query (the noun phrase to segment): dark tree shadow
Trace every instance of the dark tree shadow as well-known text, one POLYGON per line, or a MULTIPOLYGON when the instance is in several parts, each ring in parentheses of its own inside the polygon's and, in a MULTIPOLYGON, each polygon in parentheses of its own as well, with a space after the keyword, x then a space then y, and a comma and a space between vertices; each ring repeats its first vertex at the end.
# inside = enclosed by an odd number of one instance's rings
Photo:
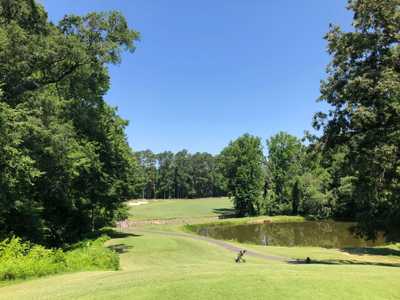
POLYGON ((400 263, 395 263, 373 262, 368 262, 349 260, 332 259, 324 260, 317 260, 313 259, 307 260, 303 260, 297 259, 299 260, 294 260, 287 262, 291 264, 295 264, 304 265, 302 264, 311 265, 319 264, 328 265, 371 265, 376 266, 395 267, 400 267, 400 263))
MULTIPOLYGON (((81 240, 93 240, 105 235, 109 236, 111 238, 121 238, 132 237, 136 237, 141 236, 131 233, 130 233, 118 231, 112 228, 103 228, 87 234, 86 234, 81 237, 81 240)), ((74 248, 74 245, 67 247, 64 248, 66 249, 70 249, 74 248)))
POLYGON ((218 218, 220 219, 233 218, 237 217, 237 215, 235 209, 231 208, 217 208, 212 211, 216 214, 218 214, 218 218))
POLYGON ((139 237, 142 235, 138 235, 133 233, 119 232, 115 231, 112 233, 106 234, 111 238, 118 238, 135 237, 139 237))
POLYGON ((122 254, 127 252, 129 252, 127 251, 133 247, 125 244, 117 244, 115 245, 111 245, 106 248, 108 248, 114 251, 119 254, 122 254))
POLYGON ((111 238, 118 238, 135 237, 139 237, 142 235, 139 235, 132 233, 123 232, 114 230, 115 229, 105 229, 107 230, 102 230, 101 233, 104 234, 108 235, 111 238))
POLYGON ((347 247, 349 248, 345 248, 341 249, 341 251, 346 252, 350 254, 365 255, 375 255, 390 256, 388 255, 395 256, 400 256, 400 250, 393 249, 391 248, 381 247, 377 248, 373 247, 347 247))

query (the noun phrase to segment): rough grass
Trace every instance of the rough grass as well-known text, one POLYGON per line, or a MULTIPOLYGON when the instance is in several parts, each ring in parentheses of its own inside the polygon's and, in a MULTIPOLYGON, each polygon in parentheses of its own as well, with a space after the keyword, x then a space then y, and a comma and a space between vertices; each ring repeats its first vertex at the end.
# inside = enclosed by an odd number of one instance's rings
MULTIPOLYGON (((58 275, 25 282, 0 288, 0 299, 161 299, 293 299, 399 299, 400 289, 398 282, 400 275, 400 267, 379 265, 382 259, 394 264, 400 260, 396 246, 360 250, 356 249, 346 252, 338 250, 313 247, 266 247, 254 245, 241 245, 245 248, 253 247, 256 251, 301 259, 307 256, 320 260, 336 260, 335 264, 318 263, 314 264, 291 264, 261 260, 256 258, 248 257, 245 264, 237 264, 233 262, 235 254, 217 246, 204 241, 175 236, 171 237, 143 230, 137 225, 132 231, 108 242, 108 246, 120 253, 121 270, 117 272, 97 271, 58 275), (348 263, 344 261, 365 260, 366 264, 348 263)), ((168 207, 175 212, 183 208, 174 207, 183 203, 177 201, 166 206, 152 206, 157 219, 164 215, 170 218, 172 212, 160 211, 168 207)), ((189 212, 194 221, 214 213, 211 203, 192 203, 191 207, 209 206, 209 211, 204 210, 200 213, 196 211, 189 212)), ((164 224, 158 226, 159 232, 170 226, 164 224)), ((145 217, 152 218, 151 210, 145 212, 145 217)), ((217 201, 215 207, 220 207, 221 202, 217 201)))
POLYGON ((0 242, 0 281, 5 280, 12 280, 46 276, 47 275, 68 272, 87 270, 95 270, 108 269, 117 270, 119 266, 119 258, 117 254, 109 249, 105 248, 104 244, 108 238, 104 237, 99 238, 93 241, 89 240, 76 245, 73 250, 63 252, 61 249, 47 249, 39 245, 32 245, 27 242, 23 242, 18 238, 14 237, 0 242))

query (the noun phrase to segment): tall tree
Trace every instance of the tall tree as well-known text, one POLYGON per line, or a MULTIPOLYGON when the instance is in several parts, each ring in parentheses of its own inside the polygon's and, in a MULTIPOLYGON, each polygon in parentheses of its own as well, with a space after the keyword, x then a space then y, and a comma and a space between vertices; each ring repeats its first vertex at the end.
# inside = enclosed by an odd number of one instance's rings
POLYGON ((321 99, 332 106, 328 114, 320 113, 316 115, 315 127, 324 129, 322 140, 327 151, 345 146, 347 150, 345 155, 354 172, 348 175, 354 176, 352 182, 358 219, 361 232, 373 238, 377 230, 400 231, 400 44, 400 0, 354 0, 349 2, 348 8, 354 12, 353 24, 354 30, 346 33, 337 26, 332 26, 326 37, 329 52, 333 57, 328 69, 328 78, 321 84, 321 99))
POLYGON ((292 213, 293 215, 297 215, 299 211, 299 207, 300 203, 302 197, 301 192, 299 179, 296 179, 292 188, 291 194, 292 200, 292 213))
POLYGON ((157 176, 158 178, 157 169, 157 155, 150 150, 144 150, 146 151, 141 151, 134 153, 139 162, 142 168, 144 179, 142 190, 142 198, 156 198, 157 194, 157 176))
POLYGON ((167 151, 157 154, 158 160, 158 168, 159 166, 158 173, 158 198, 169 199, 173 197, 174 193, 174 153, 167 151))
POLYGON ((267 195, 269 198, 269 207, 267 207, 267 211, 272 214, 277 213, 284 213, 288 214, 295 210, 294 203, 292 200, 292 190, 297 177, 301 175, 304 171, 303 165, 304 161, 305 149, 300 140, 296 137, 284 132, 280 132, 272 137, 267 141, 268 150, 267 165, 268 180, 269 192, 273 195, 267 195))
POLYGON ((207 153, 196 153, 191 156, 192 166, 192 172, 194 189, 195 193, 194 197, 210 197, 214 195, 214 187, 215 185, 214 180, 213 173, 215 166, 215 159, 211 154, 207 153))
POLYGON ((245 134, 229 144, 221 153, 219 159, 220 159, 222 168, 228 184, 228 191, 232 194, 234 206, 236 211, 239 216, 254 215, 260 212, 260 202, 264 183, 263 162, 264 158, 260 138, 245 134))
POLYGON ((18 234, 25 238, 52 245, 59 245, 75 241, 89 232, 111 222, 122 202, 133 194, 135 188, 137 166, 126 140, 124 129, 127 123, 118 116, 116 110, 108 105, 103 98, 109 87, 107 64, 119 62, 123 50, 133 51, 138 33, 129 29, 123 16, 119 12, 101 13, 91 13, 83 17, 70 15, 63 18, 58 25, 49 22, 44 7, 32 0, 0 0, 0 85, 2 92, 0 99, 2 119, 7 125, 0 124, 5 137, 14 129, 9 141, 0 144, 0 153, 14 157, 5 164, 0 163, 0 203, 5 209, 0 211, 0 222, 8 224, 3 234, 18 234), (22 192, 18 187, 26 187, 26 192, 22 192), (8 177, 13 176, 13 183, 8 177))
POLYGON ((175 154, 174 173, 174 182, 175 198, 187 198, 193 195, 194 191, 193 190, 193 178, 191 175, 191 170, 190 155, 187 150, 181 150, 175 154))

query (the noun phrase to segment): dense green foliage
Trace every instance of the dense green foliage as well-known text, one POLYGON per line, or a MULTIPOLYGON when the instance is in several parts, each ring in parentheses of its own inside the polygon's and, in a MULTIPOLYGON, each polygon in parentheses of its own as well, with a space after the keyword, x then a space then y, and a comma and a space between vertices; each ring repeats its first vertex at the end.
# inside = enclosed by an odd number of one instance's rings
POLYGON ((359 232, 373 238, 378 230, 400 232, 400 0, 349 0, 349 7, 354 13, 353 31, 345 32, 333 25, 326 37, 332 61, 328 68, 328 76, 321 86, 321 99, 330 105, 329 113, 316 113, 313 126, 322 132, 321 138, 308 136, 302 140, 283 132, 269 138, 265 158, 260 139, 247 134, 230 143, 218 156, 205 153, 190 154, 186 151, 154 153, 148 150, 134 153, 127 144, 124 129, 128 124, 103 99, 110 86, 107 65, 119 63, 123 49, 133 53, 139 34, 129 28, 124 17, 119 12, 91 13, 85 16, 66 15, 58 24, 50 23, 42 6, 33 0, 0 0, 0 239, 16 235, 36 243, 53 246, 67 245, 76 242, 101 227, 127 217, 128 212, 122 203, 131 197, 156 198, 192 198, 231 195, 237 215, 276 214, 309 215, 320 218, 332 217, 359 221, 359 232))
POLYGON ((155 154, 149 150, 134 153, 141 167, 141 184, 138 188, 137 196, 144 198, 157 198, 161 199, 180 198, 190 198, 211 197, 224 196, 226 193, 226 184, 218 162, 218 158, 208 153, 199 153, 191 154, 185 150, 175 153, 166 151, 158 154, 155 154))
POLYGON ((330 177, 328 170, 321 165, 321 155, 316 152, 312 145, 307 146, 300 140, 294 136, 281 132, 267 140, 268 154, 266 165, 266 175, 265 197, 266 213, 272 215, 276 214, 311 215, 321 218, 331 216, 333 210, 331 193, 329 189, 330 177))
POLYGON ((220 157, 223 173, 227 180, 228 189, 233 197, 234 208, 239 216, 254 215, 261 212, 260 202, 261 198, 264 178, 263 167, 264 156, 262 150, 261 140, 257 137, 245 134, 229 144, 221 153, 220 157))
POLYGON ((282 214, 297 213, 298 209, 299 187, 298 178, 303 172, 303 165, 305 161, 305 148, 300 141, 296 137, 283 132, 281 132, 270 138, 267 142, 268 149, 267 166, 267 172, 268 176, 266 182, 266 194, 269 204, 267 209, 269 214, 282 214), (293 187, 298 190, 293 191, 293 187), (293 192, 298 194, 294 196, 293 192))
POLYGON ((51 274, 76 271, 89 270, 117 270, 119 267, 119 258, 117 254, 109 249, 104 247, 104 243, 107 239, 106 236, 93 241, 83 241, 76 245, 70 250, 65 252, 59 249, 47 249, 39 245, 33 245, 28 242, 22 242, 20 238, 13 237, 0 242, 0 280, 4 280, 21 279, 29 277, 39 277, 51 274))
POLYGON ((319 113, 316 117, 315 127, 323 129, 322 146, 326 156, 339 156, 346 165, 342 179, 334 186, 338 191, 345 190, 347 200, 351 197, 350 212, 360 223, 360 231, 373 237, 377 229, 400 231, 400 47, 400 0, 357 0, 349 2, 349 8, 354 11, 354 31, 346 32, 333 25, 326 37, 329 52, 333 57, 328 69, 328 77, 321 85, 321 100, 325 101, 333 107, 328 114, 319 113))
POLYGON ((61 245, 79 240, 88 232, 110 223, 122 202, 133 194, 135 187, 137 166, 126 140, 124 128, 128 123, 116 115, 116 110, 108 106, 103 98, 109 87, 107 64, 120 62, 121 50, 133 51, 138 33, 129 29, 123 16, 118 12, 102 13, 91 13, 83 17, 71 15, 66 16, 56 25, 49 22, 43 7, 32 0, 0 0, 0 204, 0 238, 13 233, 29 240, 50 245, 61 245))

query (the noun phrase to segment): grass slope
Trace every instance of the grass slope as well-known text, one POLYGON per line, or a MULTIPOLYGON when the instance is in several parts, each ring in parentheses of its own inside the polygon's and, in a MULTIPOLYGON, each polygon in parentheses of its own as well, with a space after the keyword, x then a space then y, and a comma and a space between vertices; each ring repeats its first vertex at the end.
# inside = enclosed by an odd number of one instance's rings
MULTIPOLYGON (((138 227, 132 233, 121 238, 111 240, 108 245, 120 252, 121 271, 99 271, 60 275, 15 284, 0 288, 0 299, 157 299, 311 299, 400 299, 400 287, 397 282, 400 277, 400 268, 375 265, 379 256, 345 254, 335 249, 267 247, 245 245, 261 252, 300 257, 311 252, 318 258, 341 259, 345 257, 349 260, 368 259, 370 263, 364 265, 339 263, 334 265, 318 264, 305 265, 270 262, 249 257, 245 264, 237 264, 233 262, 234 254, 215 245, 202 241, 180 237, 171 237, 143 231, 138 227)), ((148 205, 154 209, 154 216, 172 215, 164 211, 165 206, 148 205)), ((221 204, 211 205, 212 200, 205 200, 211 202, 206 204, 192 202, 193 207, 210 206, 209 216, 214 213, 212 207, 219 208, 221 204)), ((200 212, 191 211, 191 218, 204 217, 204 211, 200 212)), ((384 258, 396 263, 400 257, 388 255, 384 258)), ((187 202, 171 201, 169 207, 178 206, 187 202)), ((146 209, 146 216, 151 217, 151 211, 146 209)), ((160 225, 158 230, 163 230, 165 225, 160 225)), ((178 211, 182 208, 176 207, 172 210, 178 211)))

